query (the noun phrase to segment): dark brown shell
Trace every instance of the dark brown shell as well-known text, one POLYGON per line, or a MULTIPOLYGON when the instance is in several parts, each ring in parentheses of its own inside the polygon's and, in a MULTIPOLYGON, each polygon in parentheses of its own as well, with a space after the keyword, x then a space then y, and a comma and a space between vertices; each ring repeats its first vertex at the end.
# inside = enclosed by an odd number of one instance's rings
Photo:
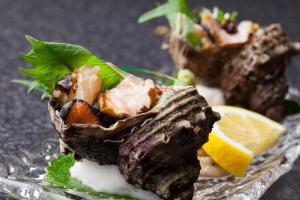
POLYGON ((168 27, 158 27, 155 31, 156 35, 164 36, 165 40, 164 44, 162 45, 163 49, 167 49, 172 57, 173 61, 178 69, 186 68, 190 70, 204 82, 205 84, 213 86, 219 86, 220 76, 221 72, 225 64, 235 56, 240 50, 244 44, 242 43, 233 45, 213 46, 207 49, 197 49, 189 45, 179 37, 172 33, 168 27))
POLYGON ((57 80, 56 88, 60 90, 66 92, 64 93, 69 93, 71 89, 73 84, 72 81, 72 74, 68 74, 64 76, 64 78, 58 81, 57 80))
POLYGON ((49 110, 52 122, 60 137, 62 150, 67 151, 75 152, 75 156, 83 157, 101 164, 117 164, 121 172, 128 182, 154 192, 164 199, 192 199, 193 193, 193 185, 196 181, 200 172, 200 164, 197 158, 197 151, 208 139, 208 135, 211 130, 213 125, 220 117, 217 113, 213 112, 205 100, 194 87, 159 87, 164 92, 158 103, 152 110, 134 117, 118 121, 113 127, 105 128, 99 125, 87 125, 77 124, 65 125, 58 111, 55 111, 50 102, 49 106, 49 110))
POLYGON ((221 79, 221 86, 227 104, 242 106, 263 114, 269 117, 277 120, 281 118, 281 114, 283 109, 283 102, 288 89, 287 82, 285 75, 287 66, 292 56, 299 52, 300 48, 299 43, 291 43, 283 32, 282 27, 278 24, 274 24, 263 28, 256 32, 251 42, 244 46, 244 47, 238 55, 224 67, 221 79))
POLYGON ((53 108, 50 101, 48 105, 48 109, 50 114, 51 120, 59 136, 61 143, 63 147, 62 151, 70 151, 75 153, 77 157, 81 158, 86 158, 93 161, 97 162, 100 164, 116 164, 119 148, 120 143, 131 133, 131 128, 136 125, 153 116, 157 112, 153 111, 141 114, 131 118, 120 120, 115 124, 112 127, 106 128, 100 125, 94 125, 74 124, 66 125, 63 120, 58 111, 53 108))
POLYGON ((161 105, 159 113, 152 119, 147 121, 140 126, 135 128, 135 133, 129 136, 120 146, 118 164, 120 170, 129 183, 138 185, 144 189, 153 191, 164 199, 192 199, 194 189, 193 185, 196 181, 199 175, 200 167, 197 157, 197 151, 208 139, 208 135, 215 121, 219 120, 219 115, 212 111, 203 97, 199 95, 196 89, 192 87, 186 87, 178 90, 161 105))

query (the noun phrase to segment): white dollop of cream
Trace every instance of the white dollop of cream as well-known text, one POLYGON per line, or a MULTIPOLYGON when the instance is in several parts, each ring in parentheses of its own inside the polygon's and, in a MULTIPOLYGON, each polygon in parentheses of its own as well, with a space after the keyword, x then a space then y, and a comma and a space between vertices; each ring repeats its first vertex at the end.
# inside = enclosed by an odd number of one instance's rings
POLYGON ((100 165, 94 162, 84 159, 81 161, 75 162, 74 166, 70 170, 71 176, 82 182, 82 184, 88 186, 94 190, 100 192, 104 192, 123 195, 127 195, 133 197, 143 200, 159 200, 160 198, 155 194, 149 191, 143 190, 132 185, 126 182, 126 181, 122 175, 119 171, 118 167, 114 165, 100 165))
POLYGON ((210 106, 219 105, 224 105, 225 103, 225 101, 222 90, 219 88, 213 87, 209 87, 202 84, 198 84, 195 86, 201 96, 202 95, 204 97, 210 106))

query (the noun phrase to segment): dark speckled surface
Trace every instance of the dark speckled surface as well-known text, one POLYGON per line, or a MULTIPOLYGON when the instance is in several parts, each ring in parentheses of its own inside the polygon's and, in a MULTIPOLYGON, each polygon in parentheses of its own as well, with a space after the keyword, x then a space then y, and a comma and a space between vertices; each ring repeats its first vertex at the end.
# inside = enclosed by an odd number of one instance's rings
MULTIPOLYGON (((29 48, 24 39, 24 34, 28 34, 44 40, 59 41, 81 44, 103 58, 118 65, 142 66, 168 72, 172 70, 173 65, 168 55, 160 50, 160 41, 152 33, 153 28, 165 21, 161 19, 141 25, 136 24, 137 17, 145 11, 154 5, 154 1, 116 0, 25 0, 0 0, 0 121, 0 154, 18 151, 31 144, 31 140, 37 140, 54 133, 50 123, 45 102, 40 101, 39 94, 35 93, 27 97, 25 88, 11 84, 9 80, 15 78, 22 78, 17 69, 25 65, 17 55, 18 51, 25 51, 29 48)), ((250 19, 265 24, 276 22, 281 22, 291 39, 300 41, 300 0, 245 0, 241 1, 231 0, 204 0, 190 2, 195 5, 199 3, 209 7, 217 5, 225 9, 239 11, 241 19, 250 19)), ((287 200, 300 199, 299 183, 300 177, 300 163, 299 159, 290 173, 283 177, 264 195, 262 199, 287 200)), ((299 72, 300 58, 294 60, 290 67, 288 74, 291 85, 300 86, 299 72)), ((11 199, 6 195, 1 193, 0 199, 11 199)))

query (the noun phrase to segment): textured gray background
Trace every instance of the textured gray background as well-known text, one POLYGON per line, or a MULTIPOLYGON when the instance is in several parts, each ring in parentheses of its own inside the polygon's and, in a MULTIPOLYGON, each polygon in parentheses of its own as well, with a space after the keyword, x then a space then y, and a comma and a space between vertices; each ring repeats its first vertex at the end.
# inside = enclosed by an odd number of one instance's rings
MULTIPOLYGON (((24 39, 24 34, 28 34, 44 40, 69 42, 83 45, 99 56, 118 65, 141 66, 171 72, 173 65, 168 55, 160 50, 161 40, 155 37, 152 33, 154 26, 166 22, 162 19, 141 25, 136 24, 137 17, 145 11, 153 7, 155 1, 128 0, 25 0, 0 0, 0 146, 0 154, 16 152, 27 146, 31 146, 32 140, 38 140, 53 134, 53 130, 50 124, 45 102, 40 101, 39 94, 35 93, 27 97, 25 88, 11 84, 9 80, 15 78, 22 78, 17 69, 25 65, 17 55, 17 51, 26 52, 29 48, 24 39)), ((291 39, 300 41, 300 0, 244 0, 240 1, 234 0, 201 0, 197 1, 190 1, 191 5, 201 4, 211 8, 215 4, 226 10, 238 10, 240 19, 248 19, 265 24, 281 22, 291 39)), ((282 178, 264 195, 263 199, 287 200, 300 199, 300 193, 298 184, 300 179, 300 162, 299 159, 292 171, 282 178)), ((300 86, 299 72, 300 58, 293 60, 288 73, 290 83, 295 86, 300 86)), ((0 193, 0 199, 11 199, 6 195, 0 193)))

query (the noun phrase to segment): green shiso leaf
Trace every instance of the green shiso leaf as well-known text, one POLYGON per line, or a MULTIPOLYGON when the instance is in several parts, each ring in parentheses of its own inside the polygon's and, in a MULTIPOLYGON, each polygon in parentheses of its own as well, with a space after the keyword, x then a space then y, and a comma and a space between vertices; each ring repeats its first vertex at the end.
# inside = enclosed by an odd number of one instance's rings
POLYGON ((194 22, 189 17, 185 17, 184 20, 182 32, 182 34, 185 39, 191 46, 196 47, 200 46, 201 42, 201 40, 197 35, 194 25, 194 22))
POLYGON ((175 31, 176 29, 176 24, 177 14, 179 13, 168 13, 166 16, 166 17, 171 28, 171 30, 175 31))
POLYGON ((49 166, 47 169, 47 173, 44 179, 44 181, 52 186, 61 188, 70 189, 71 189, 91 195, 96 196, 102 198, 110 198, 114 200, 135 200, 135 198, 129 196, 113 194, 110 194, 102 192, 97 192, 95 191, 91 188, 82 184, 79 180, 72 178, 70 172, 70 168, 74 165, 75 161, 72 155, 70 154, 68 155, 60 155, 55 159, 51 161, 49 166))
MULTIPOLYGON (((32 66, 32 68, 22 68, 20 71, 34 80, 30 88, 30 92, 33 89, 37 89, 43 92, 43 96, 51 94, 57 81, 62 78, 67 74, 72 73, 75 69, 84 65, 95 66, 99 66, 99 76, 102 81, 101 91, 104 91, 113 87, 119 83, 123 79, 123 75, 115 69, 80 45, 52 42, 47 42, 38 40, 30 36, 25 36, 28 42, 32 46, 32 50, 25 54, 19 54, 24 60, 26 62, 32 66)), ((18 84, 19 83, 23 84, 19 80, 18 84)))
POLYGON ((296 101, 290 100, 285 100, 284 104, 284 108, 283 115, 284 118, 292 115, 299 114, 300 112, 300 106, 296 101))
POLYGON ((192 15, 187 4, 186 0, 167 0, 169 1, 165 3, 161 5, 160 5, 154 9, 147 12, 138 19, 138 23, 142 23, 152 19, 159 17, 164 16, 166 17, 172 30, 174 31, 176 30, 176 26, 178 26, 177 21, 178 14, 182 14, 184 18, 184 22, 183 22, 181 30, 181 34, 186 42, 195 47, 200 46, 201 42, 200 38, 197 36, 196 31, 194 27, 194 23, 192 19, 192 15))
POLYGON ((138 19, 138 23, 143 23, 152 19, 159 17, 164 16, 171 13, 175 13, 179 11, 178 4, 168 2, 161 5, 160 5, 154 9, 149 11, 145 13, 141 16, 138 19))
POLYGON ((27 93, 30 94, 32 90, 36 90, 42 93, 41 99, 45 98, 46 97, 50 97, 50 95, 47 91, 47 90, 43 85, 39 84, 39 82, 35 80, 36 81, 31 81, 23 79, 14 79, 10 81, 13 83, 15 83, 23 85, 28 87, 27 93))
POLYGON ((152 10, 149 11, 139 17, 138 21, 139 23, 143 23, 152 19, 159 17, 168 15, 172 13, 175 13, 180 12, 190 17, 191 17, 191 14, 187 4, 185 0, 167 0, 169 1, 165 3, 160 5, 152 10))
POLYGON ((123 80, 126 75, 127 74, 123 71, 112 65, 109 65, 104 61, 98 58, 98 57, 94 55, 89 58, 89 59, 86 63, 86 65, 94 66, 98 66, 100 67, 99 72, 100 79, 102 80, 101 90, 102 92, 106 90, 110 89, 116 86, 119 82, 123 80))
MULTIPOLYGON (((183 19, 184 19, 182 24, 181 33, 180 33, 186 42, 190 44, 191 46, 196 47, 200 46, 201 44, 201 39, 198 37, 197 32, 195 28, 193 20, 191 18, 184 14, 182 14, 183 19)), ((177 16, 179 13, 171 13, 167 15, 166 16, 169 22, 169 24, 172 30, 174 31, 176 30, 176 26, 177 16)))
MULTIPOLYGON (((187 17, 192 18, 192 14, 191 13, 188 5, 186 1, 187 0, 177 0, 179 4, 180 8, 179 12, 180 12, 186 15, 187 17)), ((177 1, 175 0, 168 0, 171 1, 177 1)))

